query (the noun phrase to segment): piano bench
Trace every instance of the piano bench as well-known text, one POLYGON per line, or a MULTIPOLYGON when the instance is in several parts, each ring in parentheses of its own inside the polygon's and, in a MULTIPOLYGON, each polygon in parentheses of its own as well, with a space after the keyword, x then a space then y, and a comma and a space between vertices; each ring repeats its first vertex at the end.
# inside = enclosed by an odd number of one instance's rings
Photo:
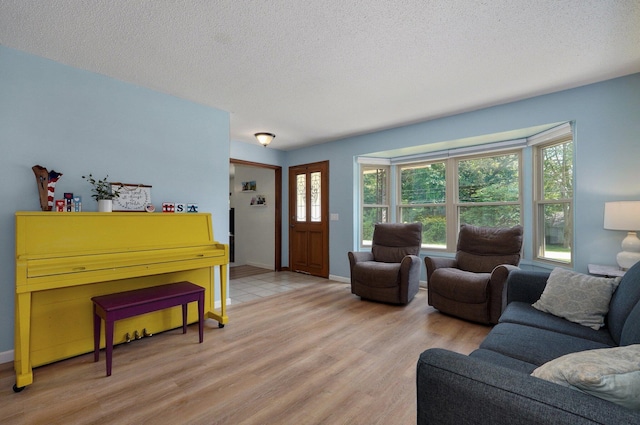
POLYGON ((175 283, 93 297, 94 323, 94 362, 99 361, 101 329, 101 320, 105 320, 106 372, 107 377, 111 375, 112 367, 114 321, 176 306, 182 305, 183 334, 187 332, 187 303, 198 301, 199 337, 199 342, 203 343, 204 315, 204 300, 205 288, 189 282, 184 281, 175 283))

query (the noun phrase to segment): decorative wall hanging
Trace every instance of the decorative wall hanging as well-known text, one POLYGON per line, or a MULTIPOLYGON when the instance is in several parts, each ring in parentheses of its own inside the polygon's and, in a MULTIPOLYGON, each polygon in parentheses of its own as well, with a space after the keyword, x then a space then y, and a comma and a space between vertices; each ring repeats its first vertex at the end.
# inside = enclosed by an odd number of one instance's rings
POLYGON ((151 204, 151 190, 152 186, 140 184, 131 184, 115 182, 111 183, 112 190, 119 190, 120 196, 113 201, 113 211, 146 211, 147 205, 151 204))
POLYGON ((242 192, 255 192, 257 188, 256 181, 250 181, 246 182, 242 182, 242 192))
POLYGON ((263 195, 259 195, 255 197, 252 197, 250 204, 252 206, 266 206, 266 197, 263 195))
POLYGON ((49 171, 45 168, 39 165, 36 165, 32 167, 37 182, 40 204, 42 211, 51 211, 53 208, 55 187, 56 183, 63 174, 53 170, 49 171))

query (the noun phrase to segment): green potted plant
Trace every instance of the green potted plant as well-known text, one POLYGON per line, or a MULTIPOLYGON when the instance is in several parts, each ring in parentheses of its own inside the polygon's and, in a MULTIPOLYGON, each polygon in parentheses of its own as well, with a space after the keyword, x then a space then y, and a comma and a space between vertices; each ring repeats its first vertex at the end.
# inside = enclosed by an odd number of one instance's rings
POLYGON ((120 195, 120 189, 113 189, 111 183, 107 182, 108 175, 102 179, 96 179, 90 174, 87 176, 82 176, 82 178, 88 181, 92 186, 92 196, 98 203, 98 212, 112 212, 112 200, 118 198, 120 195))

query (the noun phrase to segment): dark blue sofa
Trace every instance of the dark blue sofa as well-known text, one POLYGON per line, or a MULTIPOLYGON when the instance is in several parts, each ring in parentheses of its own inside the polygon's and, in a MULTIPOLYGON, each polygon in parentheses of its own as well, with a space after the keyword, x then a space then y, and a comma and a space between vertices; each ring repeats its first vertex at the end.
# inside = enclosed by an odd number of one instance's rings
POLYGON ((475 424, 640 424, 640 413, 599 398, 556 384, 530 376, 531 372, 539 366, 562 355, 585 350, 635 344, 640 344, 640 262, 626 273, 611 300, 603 329, 595 330, 540 311, 530 306, 542 295, 549 273, 518 271, 511 272, 507 282, 507 306, 500 319, 477 350, 467 356, 446 350, 434 348, 422 353, 417 364, 417 406, 418 424, 450 424, 454 425, 475 424))

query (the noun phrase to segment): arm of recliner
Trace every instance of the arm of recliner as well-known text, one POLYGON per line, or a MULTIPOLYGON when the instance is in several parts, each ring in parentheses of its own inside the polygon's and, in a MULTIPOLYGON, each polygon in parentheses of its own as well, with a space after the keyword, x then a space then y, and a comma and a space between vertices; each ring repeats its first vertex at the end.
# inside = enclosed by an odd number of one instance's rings
POLYGON ((427 282, 434 271, 438 268, 457 268, 457 261, 453 258, 431 257, 425 257, 424 260, 427 272, 427 282))
POLYGON ((411 292, 415 293, 419 287, 421 268, 421 258, 415 255, 406 255, 403 259, 400 265, 400 282, 407 282, 407 285, 400 285, 400 299, 408 299, 407 294, 411 292))

